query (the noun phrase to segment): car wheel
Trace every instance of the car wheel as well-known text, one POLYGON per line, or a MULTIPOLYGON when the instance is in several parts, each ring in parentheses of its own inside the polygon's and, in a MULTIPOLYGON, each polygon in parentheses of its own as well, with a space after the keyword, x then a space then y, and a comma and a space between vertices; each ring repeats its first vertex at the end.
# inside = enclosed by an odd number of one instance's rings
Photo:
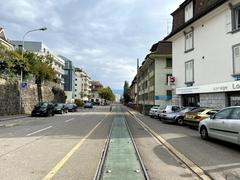
POLYGON ((206 127, 203 126, 202 128, 201 126, 200 133, 202 139, 207 140, 208 138, 208 132, 206 128, 206 127))
POLYGON ((184 119, 181 118, 177 119, 178 126, 179 125, 183 125, 183 120, 184 119))

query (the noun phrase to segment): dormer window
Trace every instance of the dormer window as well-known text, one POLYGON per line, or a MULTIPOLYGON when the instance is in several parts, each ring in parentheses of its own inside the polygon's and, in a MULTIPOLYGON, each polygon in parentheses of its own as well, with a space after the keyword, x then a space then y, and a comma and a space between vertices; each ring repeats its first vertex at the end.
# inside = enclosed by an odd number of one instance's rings
POLYGON ((192 19, 193 15, 193 1, 190 2, 190 3, 185 6, 185 22, 190 21, 188 20, 192 19))

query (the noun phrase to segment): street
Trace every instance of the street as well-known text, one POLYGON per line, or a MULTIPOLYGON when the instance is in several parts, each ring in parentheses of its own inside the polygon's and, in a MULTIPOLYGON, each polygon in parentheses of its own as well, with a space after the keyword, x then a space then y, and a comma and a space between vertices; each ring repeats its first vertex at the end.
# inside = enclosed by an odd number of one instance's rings
POLYGON ((200 179, 199 175, 196 174, 179 159, 164 145, 159 142, 136 121, 136 117, 175 148, 175 150, 180 152, 213 179, 240 179, 240 161, 239 146, 216 140, 205 141, 201 140, 197 130, 175 125, 162 123, 157 119, 153 119, 147 116, 142 115, 127 108, 120 105, 114 105, 111 113, 110 106, 96 106, 92 109, 80 109, 78 112, 61 115, 56 115, 52 117, 35 118, 29 117, 16 120, 0 121, 0 176, 2 180, 16 179, 93 179, 98 168, 102 153, 111 128, 114 117, 119 115, 125 117, 148 175, 150 179, 200 179), (135 117, 127 111, 130 110, 135 117))

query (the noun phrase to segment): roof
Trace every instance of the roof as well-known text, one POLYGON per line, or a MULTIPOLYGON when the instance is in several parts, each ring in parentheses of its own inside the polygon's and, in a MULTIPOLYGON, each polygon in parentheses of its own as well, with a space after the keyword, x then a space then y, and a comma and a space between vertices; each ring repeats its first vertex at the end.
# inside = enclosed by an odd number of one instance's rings
POLYGON ((151 50, 150 48, 151 53, 164 54, 162 55, 167 54, 172 54, 172 43, 169 41, 159 41, 159 42, 152 45, 151 50))
POLYGON ((173 16, 173 22, 172 31, 168 36, 163 39, 166 40, 167 40, 179 32, 183 29, 190 25, 196 21, 203 17, 229 0, 200 0, 202 1, 196 0, 192 0, 192 1, 194 2, 194 11, 193 18, 187 22, 185 24, 184 17, 185 5, 189 3, 191 0, 189 0, 185 0, 179 7, 179 8, 174 11, 171 15, 173 16))

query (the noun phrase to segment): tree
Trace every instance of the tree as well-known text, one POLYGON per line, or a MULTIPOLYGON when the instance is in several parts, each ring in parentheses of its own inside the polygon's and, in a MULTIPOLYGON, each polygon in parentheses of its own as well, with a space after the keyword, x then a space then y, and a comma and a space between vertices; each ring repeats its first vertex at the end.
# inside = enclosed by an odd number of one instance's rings
POLYGON ((131 99, 129 95, 129 83, 126 81, 125 80, 124 86, 124 90, 123 94, 124 102, 126 103, 130 102, 131 99))
POLYGON ((112 91, 110 87, 106 87, 108 88, 102 88, 99 93, 99 96, 103 99, 111 101, 114 101, 115 100, 115 96, 112 91))
POLYGON ((22 69, 24 76, 29 69, 29 65, 28 61, 25 60, 27 59, 22 59, 21 54, 17 51, 10 50, 5 47, 2 45, 0 45, 0 74, 2 77, 9 78, 14 78, 18 76, 16 75, 20 75, 21 69, 22 69))
POLYGON ((53 57, 49 55, 45 56, 44 56, 29 52, 26 52, 24 56, 28 61, 30 65, 29 73, 33 74, 35 77, 35 82, 37 85, 38 97, 38 101, 41 102, 42 102, 42 84, 44 80, 52 81, 56 81, 56 73, 52 67, 51 66, 53 61, 53 57))
POLYGON ((0 46, 0 76, 1 76, 5 78, 15 78, 19 75, 22 70, 23 74, 23 79, 27 77, 31 74, 35 76, 35 78, 37 86, 38 94, 38 98, 39 102, 42 102, 42 89, 41 91, 42 84, 44 80, 53 81, 57 81, 56 73, 52 67, 53 57, 50 55, 43 56, 30 52, 24 52, 24 58, 22 58, 21 53, 20 51, 16 51, 10 50, 5 47, 1 45, 0 46))

